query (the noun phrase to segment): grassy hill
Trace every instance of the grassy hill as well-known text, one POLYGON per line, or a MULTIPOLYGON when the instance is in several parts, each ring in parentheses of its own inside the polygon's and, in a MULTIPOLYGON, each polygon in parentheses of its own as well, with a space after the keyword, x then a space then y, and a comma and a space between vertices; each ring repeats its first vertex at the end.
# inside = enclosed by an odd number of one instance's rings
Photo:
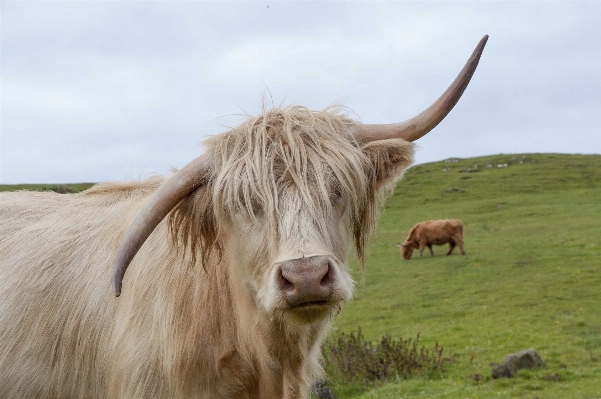
MULTIPOLYGON (((356 331, 359 325, 367 340, 376 341, 384 334, 406 338, 421 336, 421 343, 431 348, 436 341, 445 348, 444 356, 449 358, 443 374, 436 378, 417 377, 392 383, 369 386, 346 384, 334 378, 331 382, 338 398, 365 399, 400 398, 601 398, 601 156, 538 154, 519 154, 444 161, 416 166, 409 170, 388 202, 371 243, 364 276, 354 264, 355 278, 358 282, 354 301, 345 307, 335 321, 331 336, 356 331), (411 261, 401 259, 396 244, 402 241, 411 227, 420 220, 458 217, 465 222, 466 256, 444 256, 447 247, 434 247, 436 257, 414 255, 411 261), (545 369, 521 372, 513 379, 490 379, 490 362, 501 362, 504 355, 528 348, 536 349, 545 363, 545 369), (478 374, 484 377, 479 382, 470 377, 478 374)), ((36 188, 21 186, 17 189, 36 188)))
POLYGON ((422 344, 431 347, 436 342, 445 347, 445 356, 450 358, 442 377, 433 379, 418 378, 377 386, 350 386, 334 379, 332 383, 338 398, 489 398, 494 397, 539 398, 601 398, 601 156, 538 154, 519 154, 444 161, 415 166, 408 171, 387 203, 372 241, 364 275, 354 266, 357 285, 355 300, 343 309, 330 336, 355 331, 359 325, 367 340, 376 341, 384 334, 406 338, 420 334, 422 344), (402 259, 395 245, 403 240, 411 227, 421 220, 457 217, 465 222, 466 256, 444 256, 448 247, 434 247, 435 258, 426 251, 422 259, 416 251, 410 262, 402 259), (502 361, 505 355, 529 348, 536 349, 546 365, 542 370, 518 372, 517 378, 492 380, 490 363, 502 361), (480 381, 473 381, 477 373, 485 377, 480 381))
POLYGON ((74 193, 78 192, 83 191, 91 187, 95 183, 72 183, 68 184, 30 184, 8 185, 0 185, 0 192, 5 191, 17 191, 21 190, 42 191, 54 191, 60 193, 74 193))

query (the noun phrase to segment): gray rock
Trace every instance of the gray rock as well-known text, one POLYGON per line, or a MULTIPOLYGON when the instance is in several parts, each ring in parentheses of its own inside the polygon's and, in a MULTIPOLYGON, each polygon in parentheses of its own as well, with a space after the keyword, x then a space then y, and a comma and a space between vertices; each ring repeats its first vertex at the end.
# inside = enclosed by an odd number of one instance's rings
POLYGON ((537 367, 542 367, 543 363, 540 357, 534 349, 530 349, 505 356, 504 361, 500 364, 492 364, 492 378, 498 378, 505 377, 509 378, 513 377, 514 373, 522 369, 529 369, 537 367))
POLYGON ((313 387, 313 395, 318 399, 335 399, 335 396, 333 391, 327 386, 326 381, 318 381, 313 387))
POLYGON ((502 363, 503 364, 498 364, 494 363, 490 365, 492 366, 492 372, 491 374, 492 378, 501 378, 503 377, 508 378, 512 378, 513 376, 512 372, 511 371, 506 364, 502 363))

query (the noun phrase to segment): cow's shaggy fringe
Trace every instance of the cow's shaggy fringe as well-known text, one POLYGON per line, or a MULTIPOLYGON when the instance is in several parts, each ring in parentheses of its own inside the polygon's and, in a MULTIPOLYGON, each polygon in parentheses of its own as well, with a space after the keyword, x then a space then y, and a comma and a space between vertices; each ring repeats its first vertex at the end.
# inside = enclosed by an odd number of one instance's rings
POLYGON ((385 147, 379 142, 361 146, 349 132, 348 127, 356 122, 344 115, 342 107, 335 106, 316 112, 300 106, 269 109, 259 116, 249 117, 246 122, 224 134, 209 139, 205 143, 214 163, 206 179, 207 183, 193 195, 182 201, 169 218, 174 245, 201 255, 204 265, 210 264, 210 257, 221 253, 219 237, 221 225, 216 220, 224 220, 240 213, 254 221, 259 217, 268 227, 268 237, 272 237, 271 248, 276 249, 278 236, 277 221, 283 204, 277 202, 282 191, 292 186, 300 193, 307 208, 322 233, 327 231, 325 214, 339 202, 348 205, 356 253, 363 266, 365 246, 377 220, 379 207, 400 174, 413 160, 413 146, 402 140, 385 140, 385 147))

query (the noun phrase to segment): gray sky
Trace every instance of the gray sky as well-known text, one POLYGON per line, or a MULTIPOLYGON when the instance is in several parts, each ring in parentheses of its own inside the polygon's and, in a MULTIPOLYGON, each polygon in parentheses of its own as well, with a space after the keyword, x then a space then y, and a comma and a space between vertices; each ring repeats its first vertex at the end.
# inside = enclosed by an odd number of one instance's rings
POLYGON ((404 120, 420 112, 438 97, 454 79, 484 33, 491 35, 479 67, 459 104, 433 132, 418 141, 417 163, 449 158, 523 152, 601 153, 601 2, 557 1, 419 2, 339 1, 335 2, 285 1, 230 2, 170 1, 0 1, 0 183, 60 183, 141 178, 183 166, 202 152, 201 139, 239 123, 238 113, 260 114, 262 98, 287 105, 301 104, 317 111, 335 102, 348 106, 363 123, 389 123, 404 120))

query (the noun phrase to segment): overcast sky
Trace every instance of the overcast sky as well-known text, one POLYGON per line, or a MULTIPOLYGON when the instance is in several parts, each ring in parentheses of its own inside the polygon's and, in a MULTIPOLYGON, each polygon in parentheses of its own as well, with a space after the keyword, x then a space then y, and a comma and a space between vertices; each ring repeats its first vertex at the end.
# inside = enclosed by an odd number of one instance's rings
POLYGON ((182 166, 204 151, 199 143, 206 135, 216 134, 241 121, 232 114, 260 114, 262 98, 284 105, 304 105, 316 111, 336 102, 347 106, 365 123, 392 123, 410 118, 431 104, 452 82, 483 35, 491 35, 479 66, 460 103, 436 129, 418 141, 417 162, 505 153, 547 152, 566 153, 601 153, 601 2, 501 1, 476 2, 284 1, 205 2, 195 1, 1 1, 0 10, 0 183, 68 183, 141 178, 182 166))

